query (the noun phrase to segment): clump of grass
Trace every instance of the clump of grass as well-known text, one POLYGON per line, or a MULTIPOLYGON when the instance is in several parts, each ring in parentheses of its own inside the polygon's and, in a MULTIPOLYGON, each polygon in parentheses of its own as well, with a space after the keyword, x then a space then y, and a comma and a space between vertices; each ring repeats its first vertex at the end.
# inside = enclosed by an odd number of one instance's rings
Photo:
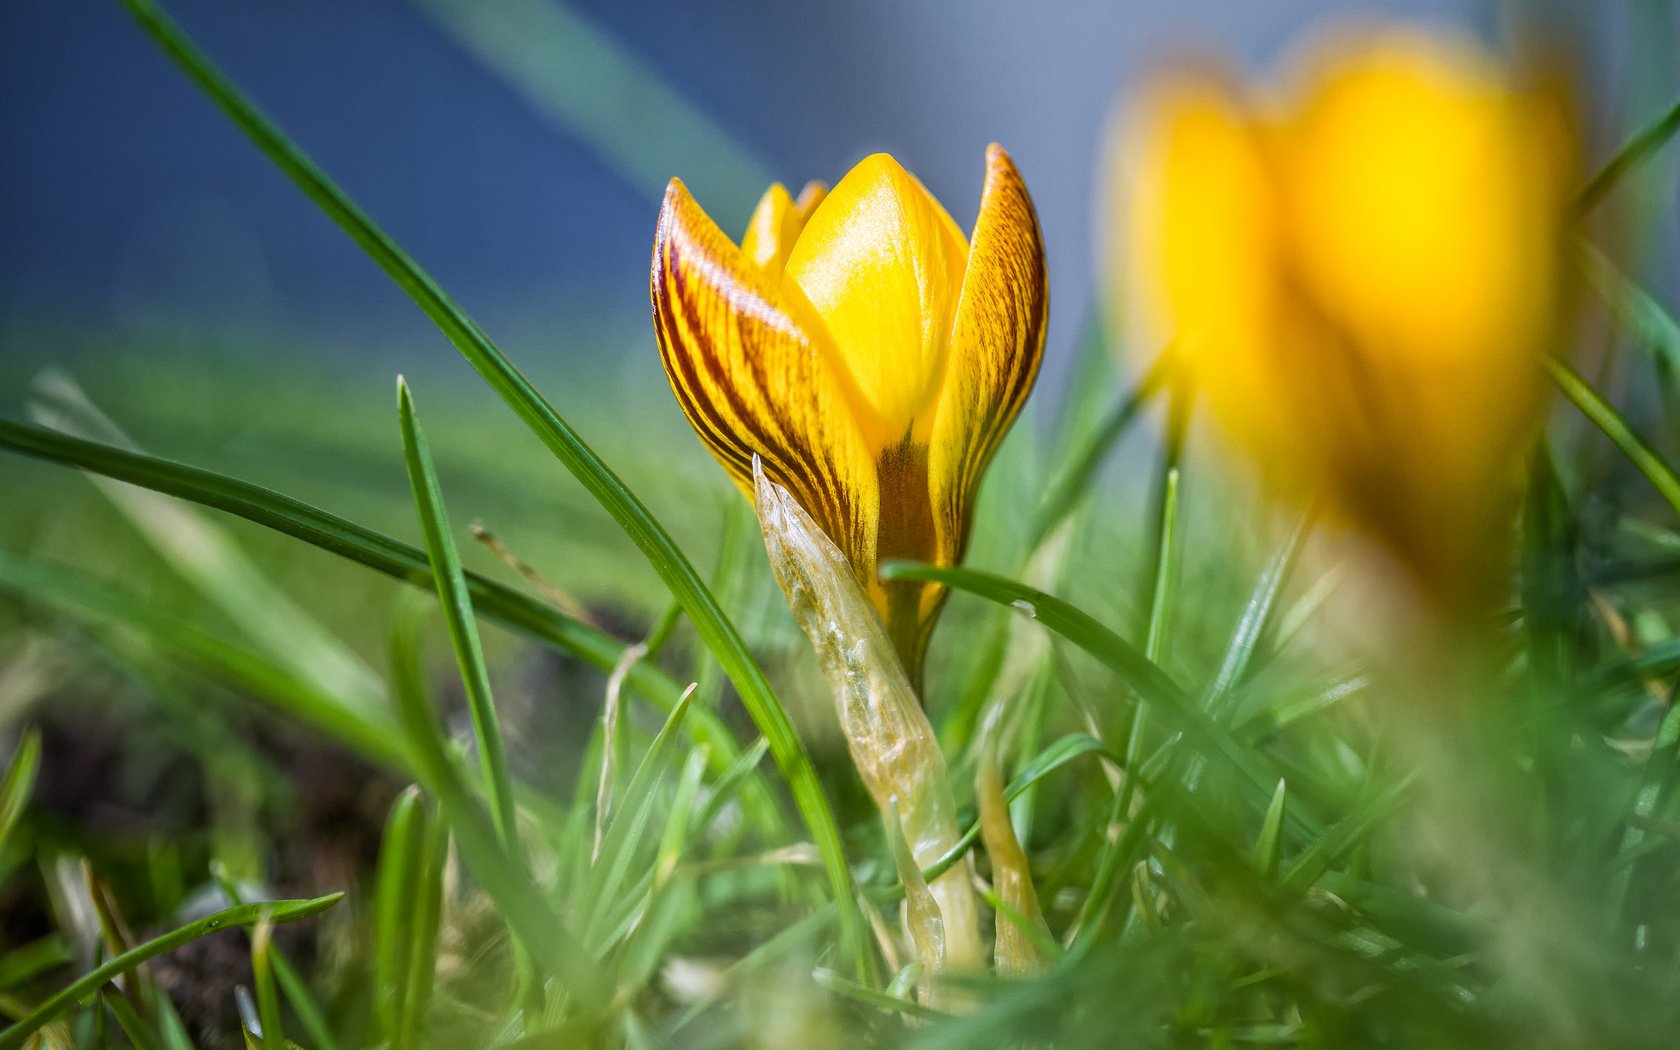
MULTIPOLYGON (((921 980, 897 929, 903 860, 844 762, 789 713, 815 676, 787 621, 748 635, 737 624, 765 587, 764 565, 730 550, 706 580, 650 513, 466 314, 145 0, 128 0, 140 23, 270 157, 392 276, 625 533, 625 572, 639 554, 671 592, 667 615, 616 635, 527 589, 465 568, 410 390, 402 388, 390 436, 404 448, 420 543, 403 542, 260 486, 45 426, 0 419, 0 446, 120 483, 109 496, 197 603, 185 612, 70 564, 0 550, 0 586, 15 602, 3 680, 23 698, 44 692, 40 635, 86 663, 47 676, 139 694, 170 715, 227 798, 186 843, 155 834, 139 857, 55 826, 29 799, 50 760, 37 733, 23 733, 0 782, 0 878, 45 903, 45 929, 0 951, 0 1045, 186 1047, 216 1038, 185 1019, 146 961, 233 926, 256 928, 239 949, 251 968, 241 1043, 317 1047, 859 1045, 1668 1045, 1680 1017, 1680 718, 1670 701, 1680 664, 1672 584, 1680 483, 1661 446, 1580 375, 1558 364, 1553 377, 1596 430, 1562 420, 1532 466, 1510 614, 1483 626, 1489 674, 1456 678, 1463 695, 1423 698, 1368 662, 1307 645, 1335 574, 1309 574, 1310 520, 1231 528, 1228 494, 1154 374, 1122 393, 1093 338, 1055 434, 1013 438, 981 507, 984 569, 893 564, 886 574, 941 583, 959 594, 936 648, 928 714, 952 772, 962 837, 918 874, 929 883, 966 867, 983 830, 1010 871, 975 853, 971 878, 1013 938, 1011 974, 948 974, 950 1012, 911 999, 921 980), (238 798, 286 790, 241 728, 249 708, 352 756, 358 776, 404 783, 378 833, 377 862, 343 886, 312 886, 304 899, 268 899, 265 861, 302 843, 252 843, 238 798), (588 740, 570 793, 537 789, 508 759, 520 733, 497 704, 510 693, 479 636, 480 620, 595 672, 620 702, 567 728, 588 740), (366 610, 386 628, 385 672, 285 605, 218 516, 239 517, 399 581, 392 607, 366 610), (1158 406, 1166 435, 1143 489, 1147 514, 1107 497, 1099 468, 1158 406), (463 685, 471 730, 454 734, 439 713, 442 680, 463 685), (441 616, 454 668, 434 676, 426 627, 441 616), (293 953, 282 923, 319 925, 315 948, 293 953), (190 529, 219 570, 170 545, 190 529), (1445 699, 1409 724, 1394 706, 1445 699), (1017 889, 1029 875, 1041 915, 1017 889)), ((1680 331, 1654 298, 1620 279, 1598 281, 1658 355, 1621 362, 1629 373, 1661 372, 1680 331)), ((1588 182, 1591 204, 1676 129, 1665 115, 1588 182)))

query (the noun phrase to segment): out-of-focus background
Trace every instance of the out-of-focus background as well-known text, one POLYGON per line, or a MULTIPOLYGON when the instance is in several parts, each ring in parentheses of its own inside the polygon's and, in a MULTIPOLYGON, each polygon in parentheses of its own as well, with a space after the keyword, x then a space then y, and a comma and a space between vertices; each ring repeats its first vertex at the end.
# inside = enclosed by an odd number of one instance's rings
MULTIPOLYGON (((1598 4, 1455 2, 918 2, 391 0, 226 3, 180 0, 168 9, 231 76, 472 313, 704 564, 735 499, 670 399, 652 341, 645 276, 659 198, 669 176, 681 175, 724 228, 737 232, 768 181, 835 180, 869 151, 888 150, 919 175, 965 228, 973 220, 988 141, 1009 147, 1035 195, 1049 247, 1053 309, 1043 376, 1023 429, 1055 414, 1102 283, 1097 249, 1106 234, 1098 201, 1104 133, 1124 95, 1157 64, 1199 54, 1260 76, 1325 27, 1398 20, 1467 34, 1498 50, 1521 46, 1568 55, 1581 82, 1589 164, 1667 103, 1679 86, 1676 16, 1659 0, 1598 4)), ((405 537, 414 535, 393 412, 392 377, 407 374, 433 430, 444 487, 460 518, 483 521, 563 587, 652 615, 666 600, 652 572, 630 558, 622 535, 491 395, 405 296, 166 60, 114 2, 12 3, 0 10, 0 413, 26 416, 44 378, 72 381, 147 450, 268 485, 405 537)), ((0 538, 24 550, 130 574, 146 560, 85 480, 59 468, 0 458, 0 538)), ((1672 288, 1673 166, 1646 165, 1605 210, 1621 265, 1659 294, 1672 288)), ((322 594, 328 557, 235 525, 295 591, 346 631, 363 625, 358 599, 322 594)), ((1007 449, 999 471, 1035 469, 1007 449)), ((472 549, 469 563, 499 569, 486 550, 472 549)))
MULTIPOLYGON (((527 365, 541 373, 581 362, 619 362, 637 387, 656 378, 645 306, 645 269, 658 198, 668 177, 680 174, 725 229, 738 230, 767 180, 835 179, 865 153, 886 149, 915 171, 965 227, 977 201, 984 145, 1003 142, 1026 173, 1047 229, 1055 297, 1050 364, 1065 360, 1093 288, 1093 188, 1103 126, 1117 97, 1155 63, 1191 51, 1218 54, 1253 70, 1274 64, 1304 29, 1332 20, 1399 18, 1458 28, 1497 43, 1518 20, 1544 25, 1577 47, 1612 133, 1673 94, 1675 31, 1670 4, 1647 0, 1577 6, 1464 2, 1014 2, 1007 0, 659 3, 654 0, 409 0, 228 3, 182 0, 169 8, 229 72, 527 365)), ((408 302, 154 50, 113 2, 9 3, 0 18, 0 331, 8 362, 61 358, 64 337, 80 336, 94 361, 131 352, 139 339, 230 365, 277 365, 290 372, 427 366, 450 353, 408 302)), ((15 405, 17 370, 8 368, 5 395, 15 405)))
MULTIPOLYGON (((766 182, 835 179, 867 152, 886 149, 915 171, 966 228, 977 202, 985 144, 1005 143, 1027 176, 1047 232, 1054 306, 1038 412, 1056 403, 1097 286, 1095 197, 1103 131, 1117 100, 1157 62, 1203 52, 1256 72, 1278 63, 1304 31, 1328 24, 1395 18, 1456 29, 1497 45, 1536 27, 1570 47, 1593 94, 1594 153, 1675 93, 1676 22, 1668 3, 1641 0, 1589 5, 1437 2, 916 2, 437 0, 175 2, 168 7, 219 63, 468 308, 604 452, 661 447, 692 460, 706 491, 718 480, 664 391, 646 308, 647 260, 660 191, 679 174, 726 229, 738 231, 766 182)), ((552 495, 498 484, 511 450, 536 451, 408 300, 158 53, 114 2, 12 3, 0 10, 0 412, 19 413, 42 366, 64 368, 153 451, 267 482, 346 510, 378 514, 370 491, 401 491, 391 407, 391 376, 406 371, 431 414, 459 414, 439 456, 467 501, 538 543, 558 512, 552 495)), ((20 506, 34 522, 77 478, 0 464, 9 495, 0 528, 15 530, 20 506)), ((681 491, 650 496, 693 524, 694 502, 681 491)), ((1655 255, 1639 276, 1658 289, 1672 285, 1655 255)), ((1671 203, 1654 166, 1643 194, 1671 203)))

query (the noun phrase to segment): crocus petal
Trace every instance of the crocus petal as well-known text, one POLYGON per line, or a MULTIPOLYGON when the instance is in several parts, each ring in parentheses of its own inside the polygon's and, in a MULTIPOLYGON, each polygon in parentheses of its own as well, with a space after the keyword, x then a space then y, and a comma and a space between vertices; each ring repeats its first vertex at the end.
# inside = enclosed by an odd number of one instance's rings
POLYGON ((1314 379, 1310 358, 1296 348, 1300 373, 1278 360, 1282 283, 1279 274, 1279 207, 1260 132, 1226 85, 1216 76, 1188 70, 1152 82, 1120 133, 1119 160, 1124 175, 1121 263, 1130 295, 1124 306, 1132 327, 1128 341, 1153 354, 1171 345, 1227 433, 1241 444, 1271 449, 1264 466, 1285 474, 1316 458, 1316 442, 1303 436, 1317 416, 1309 400, 1304 415, 1295 388, 1314 379))
POLYGON ((892 158, 878 153, 856 165, 816 207, 785 266, 784 287, 795 286, 818 314, 846 366, 860 403, 854 406, 871 445, 881 450, 910 440, 925 441, 932 407, 944 381, 949 334, 965 267, 967 246, 961 232, 934 197, 892 158))
POLYGON ((1328 404, 1344 405, 1327 471, 1357 524, 1388 541, 1419 574, 1433 581, 1460 577, 1492 543, 1485 530, 1502 528, 1514 467, 1539 423, 1545 387, 1537 352, 1552 324, 1565 164, 1547 141, 1533 108, 1486 55, 1452 43, 1397 32, 1360 48, 1332 45, 1305 67, 1297 85, 1306 105, 1278 134, 1278 163, 1287 203, 1289 258, 1303 302, 1338 334, 1337 353, 1318 354, 1328 404))
POLYGON ((989 461, 1023 405, 1033 385, 1041 359, 1049 308, 1047 278, 1041 233, 1033 204, 1012 159, 995 143, 988 149, 986 177, 964 280, 949 339, 951 362, 935 420, 929 455, 929 476, 936 536, 935 561, 954 565, 961 557, 977 486, 989 461))
POLYGON ((866 561, 873 571, 878 494, 874 458, 865 445, 837 379, 822 327, 802 301, 785 299, 774 280, 746 257, 703 211, 679 180, 672 181, 663 205, 653 257, 650 288, 658 342, 667 376, 681 407, 709 449, 743 490, 751 495, 753 455, 761 455, 768 477, 787 488, 853 559, 866 561))
POLYGON ((826 197, 829 191, 827 184, 819 180, 810 180, 803 188, 793 205, 799 214, 801 230, 809 220, 811 215, 826 197))
POLYGON ((763 195, 754 210, 740 245, 740 251, 752 264, 770 272, 779 274, 794 243, 805 222, 785 187, 775 182, 763 195))

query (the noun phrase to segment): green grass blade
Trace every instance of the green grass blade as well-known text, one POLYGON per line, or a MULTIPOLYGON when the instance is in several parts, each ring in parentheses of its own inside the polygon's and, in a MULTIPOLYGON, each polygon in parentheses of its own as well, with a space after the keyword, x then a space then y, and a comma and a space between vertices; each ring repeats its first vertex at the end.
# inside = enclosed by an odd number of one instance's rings
POLYGON ((1267 880, 1274 878, 1281 853, 1282 818, 1285 810, 1287 790, 1285 780, 1280 778, 1256 840, 1253 853, 1256 870, 1267 880))
MULTIPOLYGON (((333 1036, 324 1011, 306 981, 279 946, 272 945, 270 954, 280 986, 307 1033, 312 1050, 338 1050, 338 1044, 333 1036)), ((211 874, 231 902, 235 904, 246 904, 235 881, 219 861, 212 861, 211 874)))
POLYGON ((587 1013, 606 1004, 606 991, 587 951, 559 919, 518 858, 508 855, 491 817, 468 790, 448 752, 442 730, 436 723, 420 668, 418 644, 419 625, 412 607, 400 611, 393 624, 391 638, 392 679, 403 733, 414 756, 414 769, 424 789, 436 799, 460 848, 460 856, 513 932, 534 960, 567 987, 580 1011, 587 1013))
POLYGON ((1551 358, 1547 363, 1548 370, 1559 387, 1570 401, 1599 428, 1652 484, 1672 508, 1680 513, 1680 478, 1658 452, 1633 430, 1630 424, 1576 372, 1566 364, 1551 358))
MULTIPOLYGON (((1074 733, 1060 739, 1034 757, 1011 781, 1004 791, 1005 802, 1013 802, 1051 773, 1077 758, 1087 754, 1102 754, 1118 765, 1122 759, 1099 740, 1087 734, 1074 733)), ((947 870, 966 853, 979 838, 981 830, 980 822, 975 821, 948 851, 923 870, 924 880, 931 882, 947 870)))
POLYGON ((886 993, 849 979, 827 969, 819 969, 813 972, 813 979, 819 986, 844 998, 894 1014, 899 1014, 925 1022, 941 1021, 949 1018, 950 1014, 923 1006, 913 1001, 896 998, 886 993))
POLYGON ((1035 514, 1028 545, 1029 549, 1038 547, 1076 507, 1081 497, 1091 489, 1094 477, 1111 450, 1130 429, 1162 384, 1165 368, 1163 355, 1121 399, 1101 422, 1071 453, 1050 482, 1035 514))
POLYGON ((262 1044, 269 1050, 287 1050, 288 1043, 283 1034, 278 992, 274 978, 271 960, 273 920, 265 913, 254 926, 251 942, 251 963, 262 1032, 262 1044))
POLYGON ((1680 324, 1659 300, 1620 271, 1607 255, 1591 244, 1579 245, 1579 260, 1588 282, 1609 307, 1621 325, 1630 331, 1637 343, 1649 350, 1672 370, 1680 370, 1680 324))
POLYGON ((692 823, 691 834, 703 834, 727 805, 745 786, 768 750, 768 742, 761 738, 742 754, 723 774, 709 793, 692 823))
POLYGON ((275 924, 297 921, 313 917, 338 903, 345 894, 337 893, 308 900, 286 900, 240 905, 223 910, 144 943, 104 963, 41 1003, 12 1026, 0 1032, 0 1050, 16 1050, 33 1033, 77 1002, 95 993, 100 987, 151 959, 221 930, 254 924, 265 917, 275 924))
POLYGON ((1627 173, 1642 163, 1680 132, 1680 101, 1676 101, 1667 110, 1638 131, 1614 153, 1610 159, 1588 180, 1577 197, 1576 208, 1578 215, 1590 212, 1615 186, 1627 173))
POLYGON ((375 891, 373 925, 373 979, 374 1015, 380 1040, 398 1046, 399 1019, 407 992, 406 974, 414 948, 412 918, 419 910, 421 855, 426 819, 419 792, 412 787, 399 795, 391 810, 381 842, 374 879, 375 891))
POLYGON ((1085 613, 1058 598, 992 574, 961 568, 945 568, 917 563, 889 562, 881 567, 882 578, 932 581, 1020 610, 1108 666, 1168 719, 1175 731, 1182 732, 1195 747, 1239 772, 1253 790, 1245 794, 1262 813, 1277 781, 1251 751, 1237 742, 1227 731, 1210 720, 1167 673, 1129 643, 1085 613))
POLYGON ((449 838, 447 827, 441 819, 430 819, 419 847, 421 867, 417 883, 416 906, 412 916, 411 950, 406 978, 406 987, 392 1050, 405 1050, 422 1045, 422 1036, 436 978, 438 944, 444 905, 444 870, 448 860, 449 838))
POLYGON ((498 829, 510 853, 519 853, 516 806, 499 722, 491 692, 488 668, 479 638, 474 611, 424 432, 416 415, 412 395, 405 381, 399 376, 397 386, 405 460, 439 597, 443 606, 448 633, 464 685, 487 795, 498 829))
MULTIPOLYGON (((233 538, 201 513, 161 494, 93 474, 88 479, 115 506, 169 567, 227 616, 252 641, 301 678, 315 680, 325 691, 348 695, 378 695, 380 682, 364 661, 275 585, 233 538)), ((36 378, 29 410, 38 423, 73 435, 138 452, 133 440, 96 406, 67 375, 53 370, 36 378)))
POLYGON ((1376 795, 1333 826, 1309 846, 1284 874, 1282 883, 1298 892, 1307 890, 1348 851, 1366 839, 1398 812, 1406 800, 1415 776, 1408 776, 1376 795))
POLYGON ((0 779, 0 849, 4 848, 10 833, 21 817, 26 807, 38 773, 41 753, 41 737, 38 729, 32 727, 25 731, 9 762, 3 779, 0 779))
POLYGON ((139 1015, 132 1003, 123 995, 107 988, 101 991, 99 999, 117 1021, 117 1025, 136 1050, 162 1050, 163 1045, 139 1015))
POLYGON ((809 757, 785 711, 737 631, 681 551, 643 505, 443 289, 223 75, 151 0, 122 0, 153 39, 254 143, 408 294, 490 386, 612 516, 661 577, 738 690, 744 705, 766 739, 817 847, 839 910, 842 938, 860 973, 870 969, 863 917, 857 908, 838 826, 809 757))
MULTIPOLYGON (((0 447, 51 462, 76 467, 230 513, 418 587, 435 587, 428 557, 423 550, 279 493, 205 470, 80 439, 43 428, 0 418, 0 447)), ((622 660, 625 644, 545 603, 470 570, 466 577, 474 608, 518 632, 560 651, 580 658, 603 672, 611 672, 622 660)), ((666 712, 673 709, 683 689, 676 681, 645 660, 631 668, 625 684, 666 712)), ((712 748, 719 772, 740 755, 732 735, 709 709, 697 709, 689 716, 697 738, 712 748)))
POLYGON ((587 890, 579 906, 579 914, 587 916, 582 935, 586 944, 595 945, 595 936, 609 917, 622 912, 624 882, 638 847, 643 844, 654 801, 657 781, 668 764, 668 758, 694 691, 692 686, 684 699, 667 719, 634 772, 610 823, 587 890))
POLYGON ((1203 699, 1203 706, 1217 719, 1223 720, 1229 714, 1230 700, 1247 673, 1258 647, 1275 615, 1278 599, 1311 530, 1312 515, 1309 511, 1297 519, 1284 541, 1269 560, 1249 597, 1217 672, 1203 699))
POLYGON ((656 887, 668 880, 681 858, 691 826, 694 802, 698 794, 706 763, 704 746, 691 752, 682 768, 660 840, 653 867, 656 887))

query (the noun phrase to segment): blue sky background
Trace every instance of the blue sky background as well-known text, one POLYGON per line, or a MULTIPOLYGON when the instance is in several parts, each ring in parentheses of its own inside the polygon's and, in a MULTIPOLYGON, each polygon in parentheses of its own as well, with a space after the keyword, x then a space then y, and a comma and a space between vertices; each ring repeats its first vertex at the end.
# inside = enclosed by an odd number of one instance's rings
MULTIPOLYGON (((567 331, 579 337, 567 353, 630 352, 647 334, 646 269, 660 182, 678 173, 726 228, 738 229, 766 178, 834 180, 866 152, 888 149, 919 175, 966 227, 977 203, 984 145, 995 138, 1014 153, 1040 206, 1053 265, 1052 360, 1065 359, 1093 285, 1091 201, 1102 126, 1117 97, 1154 63, 1188 51, 1222 54, 1253 70, 1275 60, 1307 25, 1356 16, 1410 17, 1495 38, 1502 10, 1484 2, 1337 3, 1326 0, 1030 3, 1019 0, 857 0, 853 2, 588 0, 561 9, 551 0, 482 3, 474 10, 501 44, 475 44, 450 0, 175 0, 166 6, 223 67, 494 332, 567 331), (705 119, 660 124, 674 99, 705 119)), ((448 353, 409 304, 149 43, 114 1, 67 0, 0 5, 0 343, 16 352, 45 322, 119 334, 143 325, 252 334, 329 354, 448 353)), ((1580 45, 1613 132, 1673 95, 1674 28, 1659 2, 1547 7, 1580 45)))

